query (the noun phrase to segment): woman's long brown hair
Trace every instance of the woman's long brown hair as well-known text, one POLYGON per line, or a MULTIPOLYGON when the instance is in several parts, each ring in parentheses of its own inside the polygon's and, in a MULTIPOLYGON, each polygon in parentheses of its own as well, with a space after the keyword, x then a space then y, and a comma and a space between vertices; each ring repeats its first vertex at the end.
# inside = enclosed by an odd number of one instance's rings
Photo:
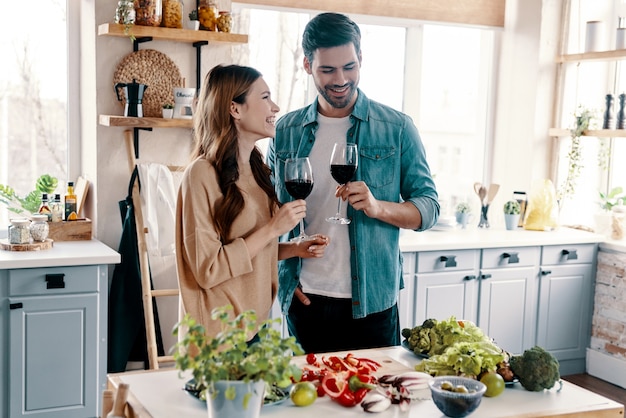
MULTIPOLYGON (((245 205, 243 196, 236 183, 239 178, 238 156, 239 152, 237 130, 233 119, 230 114, 231 101, 240 104, 245 103, 250 87, 262 74, 251 67, 235 65, 222 66, 218 65, 207 74, 200 92, 198 103, 194 115, 194 129, 195 145, 191 158, 204 157, 215 167, 223 197, 217 202, 214 222, 224 244, 232 240, 229 236, 232 224, 245 205)), ((260 151, 256 146, 250 157, 251 168, 255 180, 268 196, 270 213, 273 217, 275 206, 279 204, 270 176, 270 169, 264 162, 260 151)))

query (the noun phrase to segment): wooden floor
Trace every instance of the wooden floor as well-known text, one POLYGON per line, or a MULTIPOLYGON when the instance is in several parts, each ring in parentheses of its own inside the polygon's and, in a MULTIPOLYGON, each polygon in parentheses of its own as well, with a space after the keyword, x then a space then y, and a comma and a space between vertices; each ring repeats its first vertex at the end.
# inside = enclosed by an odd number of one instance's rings
POLYGON ((577 374, 561 377, 565 380, 610 399, 623 404, 626 404, 626 390, 618 386, 592 376, 587 374, 577 374))

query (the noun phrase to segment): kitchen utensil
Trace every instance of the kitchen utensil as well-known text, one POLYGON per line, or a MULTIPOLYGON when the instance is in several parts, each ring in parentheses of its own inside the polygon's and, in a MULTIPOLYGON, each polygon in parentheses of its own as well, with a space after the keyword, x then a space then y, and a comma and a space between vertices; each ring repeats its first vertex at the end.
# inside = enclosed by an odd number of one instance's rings
POLYGON ((479 191, 482 186, 482 184, 478 182, 477 182, 475 183, 474 184, 474 190, 477 195, 479 195, 479 191))
POLYGON ((124 97, 126 100, 124 111, 124 116, 137 117, 143 117, 143 106, 142 104, 144 93, 148 86, 144 84, 139 83, 138 84, 134 78, 132 83, 124 83, 120 82, 115 84, 114 87, 118 101, 124 101, 120 94, 119 88, 123 88, 124 97))
POLYGON ((500 185, 498 184, 491 184, 489 187, 487 195, 487 203, 490 204, 493 200, 497 194, 497 193, 499 190, 500 185))

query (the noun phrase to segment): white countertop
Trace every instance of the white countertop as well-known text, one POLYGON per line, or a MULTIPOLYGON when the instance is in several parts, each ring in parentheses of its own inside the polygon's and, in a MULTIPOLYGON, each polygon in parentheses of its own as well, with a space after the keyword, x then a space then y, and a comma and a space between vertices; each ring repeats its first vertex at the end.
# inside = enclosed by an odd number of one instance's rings
POLYGON ((455 228, 445 230, 432 230, 421 232, 402 230, 400 238, 400 247, 402 252, 432 251, 462 249, 477 249, 524 246, 535 246, 573 244, 600 243, 605 241, 606 237, 602 235, 564 227, 551 231, 532 231, 519 228, 510 231, 503 228, 492 228, 486 229, 469 227, 465 229, 455 228))
POLYGON ((52 248, 47 250, 31 251, 12 251, 0 250, 0 269, 9 269, 64 266, 87 265, 116 264, 120 262, 121 258, 120 254, 98 240, 93 240, 54 242, 52 248))
MULTIPOLYGON (((480 407, 470 416, 478 418, 485 418, 566 416, 623 417, 623 408, 620 404, 565 381, 563 388, 559 393, 554 389, 541 392, 530 392, 524 389, 518 384, 507 388, 502 395, 494 398, 483 398, 480 407)), ((187 393, 182 389, 190 373, 179 376, 178 370, 168 369, 155 371, 126 373, 110 375, 110 382, 115 386, 121 382, 129 384, 131 396, 129 402, 138 418, 169 418, 173 417, 206 418, 207 412, 205 404, 187 393)), ((297 407, 288 399, 280 404, 262 407, 261 417, 307 418, 326 417, 340 418, 361 417, 366 415, 360 406, 352 408, 345 408, 332 401, 327 397, 317 398, 314 404, 308 407, 297 407)), ((408 418, 439 418, 443 416, 430 399, 413 402, 409 411, 403 414, 395 404, 386 411, 374 415, 381 418, 401 417, 408 418)), ((400 347, 377 350, 410 370, 420 361, 415 355, 400 347)))

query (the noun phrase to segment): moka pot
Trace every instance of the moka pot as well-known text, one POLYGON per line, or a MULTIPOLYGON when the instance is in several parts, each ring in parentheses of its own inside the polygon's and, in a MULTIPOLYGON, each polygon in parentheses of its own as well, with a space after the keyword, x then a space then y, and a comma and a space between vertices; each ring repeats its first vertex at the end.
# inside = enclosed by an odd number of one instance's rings
POLYGON ((134 78, 132 83, 116 83, 114 86, 118 101, 123 101, 123 98, 120 96, 119 89, 123 87, 124 97, 126 98, 126 102, 124 112, 124 116, 135 117, 143 117, 143 111, 142 102, 144 93, 148 86, 144 84, 139 83, 138 84, 134 78))

